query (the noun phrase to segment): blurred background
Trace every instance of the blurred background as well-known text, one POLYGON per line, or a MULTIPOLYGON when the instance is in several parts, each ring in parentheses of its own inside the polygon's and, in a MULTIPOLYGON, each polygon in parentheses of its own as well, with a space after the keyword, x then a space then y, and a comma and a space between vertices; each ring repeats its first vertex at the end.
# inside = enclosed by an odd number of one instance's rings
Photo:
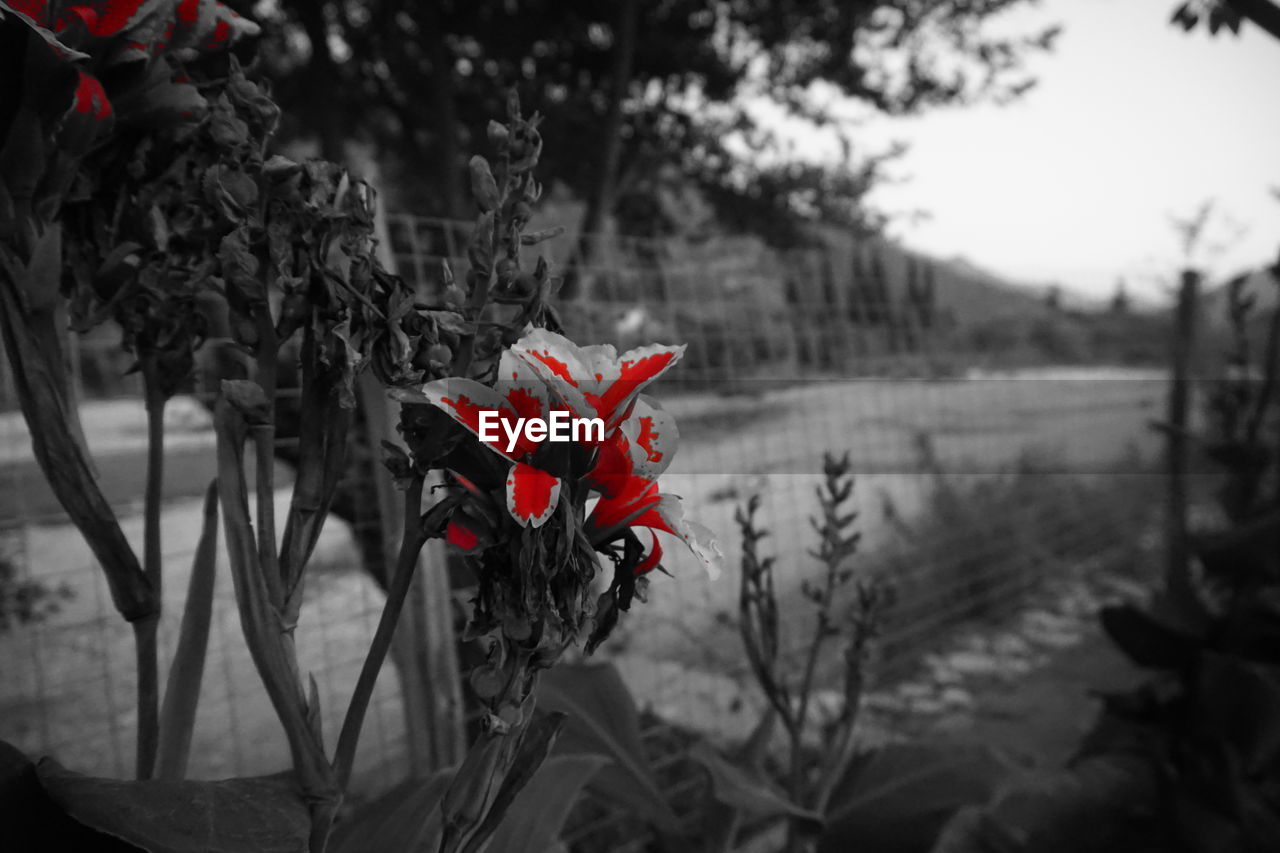
MULTIPOLYGON (((1165 434, 1154 429, 1179 381, 1191 388, 1190 424, 1206 417, 1201 387, 1218 380, 1230 330, 1229 287, 1256 295, 1258 327, 1280 291, 1268 270, 1280 248, 1280 108, 1280 8, 1271 3, 1162 0, 811 0, 510 0, 410 3, 373 0, 228 2, 263 24, 260 70, 283 109, 280 149, 345 162, 379 189, 388 261, 428 299, 440 293, 442 263, 461 274, 474 209, 465 167, 512 88, 544 118, 543 198, 531 228, 565 228, 544 250, 562 281, 558 306, 571 337, 583 343, 688 343, 685 359, 653 392, 679 421, 682 447, 665 482, 718 537, 726 560, 715 578, 677 550, 600 655, 615 662, 643 712, 645 745, 674 805, 703 785, 680 754, 693 732, 727 744, 747 737, 764 701, 749 673, 735 626, 742 550, 734 510, 758 495, 786 623, 805 624, 803 584, 817 573, 812 526, 824 452, 850 455, 861 547, 851 566, 892 591, 877 641, 859 734, 868 744, 909 736, 999 746, 1028 767, 1061 764, 1093 719, 1093 689, 1129 685, 1131 666, 1105 642, 1094 617, 1104 602, 1142 598, 1161 571, 1165 434)), ((0 378, 0 714, 6 739, 90 773, 125 776, 132 751, 132 642, 89 555, 37 471, 7 368, 0 378)), ((385 567, 373 459, 357 448, 322 543, 299 630, 299 646, 333 720, 345 705, 381 606, 385 567)), ((283 740, 241 639, 229 580, 221 574, 192 774, 206 778, 274 771, 288 762, 283 740)), ((129 535, 140 537, 146 427, 141 395, 106 326, 71 342, 87 440, 129 535)), ((440 669, 409 638, 382 675, 359 762, 361 792, 371 797, 434 761, 424 724, 440 669)), ((199 383, 168 409, 166 612, 180 612, 206 484, 213 472, 211 421, 199 383)), ((606 803, 585 803, 570 826, 573 849, 644 849, 643 831, 606 803)), ((1189 475, 1194 511, 1209 513, 1213 476, 1197 463, 1189 475)), ((468 579, 438 551, 426 570, 450 571, 461 619, 468 579)), ((287 436, 276 454, 283 485, 293 476, 287 436)), ((821 661, 834 693, 841 661, 821 661)), ((177 639, 172 615, 161 624, 166 649, 177 639)))

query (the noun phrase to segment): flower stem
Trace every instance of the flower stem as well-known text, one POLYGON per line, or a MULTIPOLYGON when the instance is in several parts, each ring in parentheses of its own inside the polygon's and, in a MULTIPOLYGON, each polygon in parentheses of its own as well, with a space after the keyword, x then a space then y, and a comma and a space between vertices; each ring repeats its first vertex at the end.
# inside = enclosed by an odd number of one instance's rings
POLYGON ((153 771, 158 744, 159 702, 159 684, 157 643, 158 625, 158 614, 153 614, 131 623, 134 631, 137 675, 136 708, 137 715, 136 776, 139 780, 151 779, 153 771))
POLYGON ((147 422, 147 470, 145 490, 143 569, 156 603, 153 612, 135 624, 138 669, 136 774, 138 779, 149 779, 153 775, 159 740, 159 717, 158 624, 162 608, 162 554, 161 523, 163 495, 165 434, 163 418, 168 398, 161 389, 155 355, 146 354, 141 359, 147 422))
POLYGON ((393 574, 387 589, 384 607, 350 701, 337 742, 333 764, 339 787, 345 790, 350 778, 360 733, 377 678, 390 646, 417 564, 419 555, 428 538, 427 529, 419 515, 424 483, 422 476, 416 476, 405 493, 405 516, 401 544, 393 574))

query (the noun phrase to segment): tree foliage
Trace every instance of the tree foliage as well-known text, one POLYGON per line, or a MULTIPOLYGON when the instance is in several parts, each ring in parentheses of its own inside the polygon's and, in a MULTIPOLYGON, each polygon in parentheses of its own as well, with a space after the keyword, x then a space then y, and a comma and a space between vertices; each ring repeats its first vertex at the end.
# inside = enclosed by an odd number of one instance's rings
POLYGON ((1225 28, 1237 36, 1245 20, 1251 23, 1280 40, 1280 5, 1270 0, 1186 0, 1175 8, 1171 22, 1190 31, 1202 23, 1207 27, 1211 35, 1216 35, 1225 28))
POLYGON ((781 217, 872 224, 860 204, 883 156, 854 151, 849 130, 828 109, 835 99, 851 98, 884 112, 900 114, 987 97, 1012 98, 1031 86, 1022 64, 1027 54, 1050 46, 1056 30, 1014 36, 996 35, 991 21, 1026 0, 765 1, 761 0, 592 3, 587 0, 400 4, 377 0, 280 0, 265 18, 268 60, 279 100, 295 115, 294 133, 318 139, 327 155, 335 158, 348 138, 373 144, 384 163, 420 178, 400 201, 418 210, 450 216, 465 210, 462 152, 497 107, 494 94, 516 85, 528 106, 557 116, 544 161, 547 176, 589 203, 583 230, 594 231, 604 213, 626 212, 626 230, 650 233, 670 227, 661 194, 669 180, 692 181, 734 225, 771 230, 781 217), (762 109, 809 131, 831 131, 844 143, 845 162, 820 164, 795 156, 762 118, 762 109))

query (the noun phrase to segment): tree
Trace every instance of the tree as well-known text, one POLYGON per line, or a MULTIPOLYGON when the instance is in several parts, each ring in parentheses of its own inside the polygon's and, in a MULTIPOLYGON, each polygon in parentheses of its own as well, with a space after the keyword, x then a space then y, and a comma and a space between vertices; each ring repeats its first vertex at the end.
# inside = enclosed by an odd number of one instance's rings
POLYGON ((1044 304, 1047 309, 1052 312, 1059 312, 1062 307, 1062 288, 1055 284, 1048 287, 1044 294, 1044 304))
POLYGON ((1110 309, 1111 313, 1119 315, 1127 314, 1129 312, 1131 300, 1128 294, 1125 279, 1122 277, 1117 280, 1116 288, 1110 303, 1110 309))
POLYGON ((584 0, 400 4, 384 0, 281 0, 266 10, 267 59, 280 102, 295 108, 294 134, 315 138, 331 156, 350 138, 373 143, 386 171, 415 179, 399 181, 402 205, 448 217, 465 210, 462 156, 506 85, 517 85, 527 104, 557 116, 548 134, 547 176, 587 203, 580 231, 593 234, 608 215, 623 209, 636 219, 625 222, 628 230, 663 231, 662 205, 636 203, 636 194, 651 198, 672 175, 700 186, 726 223, 786 240, 795 236, 787 224, 817 218, 873 228, 878 223, 860 204, 883 158, 854 151, 850 127, 840 125, 827 108, 834 98, 851 98, 887 113, 903 113, 985 97, 1012 98, 1030 87, 1021 62, 1029 52, 1050 47, 1055 29, 1013 39, 985 33, 984 23, 1027 0, 891 0, 784 0, 673 0, 659 4, 627 0, 608 5, 584 0), (806 162, 789 153, 752 104, 842 138, 847 157, 833 165, 806 162))

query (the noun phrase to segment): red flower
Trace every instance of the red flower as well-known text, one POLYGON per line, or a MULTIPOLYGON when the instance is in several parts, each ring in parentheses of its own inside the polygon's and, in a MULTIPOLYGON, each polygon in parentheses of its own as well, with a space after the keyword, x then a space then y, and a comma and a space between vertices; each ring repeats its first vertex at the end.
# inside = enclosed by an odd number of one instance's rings
POLYGON ((670 464, 678 438, 673 418, 642 399, 636 402, 633 414, 613 436, 609 445, 603 449, 590 478, 603 493, 586 520, 586 532, 596 546, 606 544, 633 528, 648 528, 653 536, 647 556, 635 567, 636 574, 645 574, 658 566, 663 554, 655 532, 662 532, 678 537, 703 564, 712 577, 718 576, 721 555, 712 532, 701 524, 685 520, 681 499, 675 495, 660 493, 656 479, 670 464))
POLYGON ((403 402, 426 402, 436 405, 478 437, 484 446, 513 463, 506 480, 506 503, 511 516, 523 526, 539 527, 552 515, 561 495, 562 475, 548 459, 582 458, 603 448, 631 411, 642 388, 667 370, 683 354, 683 347, 650 346, 618 356, 612 346, 579 347, 560 335, 534 328, 503 354, 498 366, 498 388, 461 378, 440 380, 427 384, 420 393, 400 392, 395 396, 403 402), (600 418, 604 430, 583 437, 564 452, 558 452, 547 438, 536 439, 519 429, 521 418, 550 422, 558 412, 568 420, 600 418))

